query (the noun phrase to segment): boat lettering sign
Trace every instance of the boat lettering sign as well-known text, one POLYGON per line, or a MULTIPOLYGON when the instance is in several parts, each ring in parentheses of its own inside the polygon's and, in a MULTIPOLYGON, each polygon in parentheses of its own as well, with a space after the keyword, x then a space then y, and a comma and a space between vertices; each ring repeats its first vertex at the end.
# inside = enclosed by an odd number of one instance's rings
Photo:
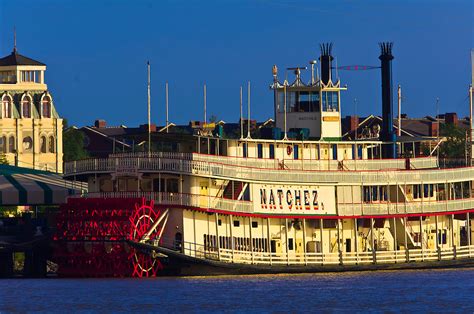
POLYGON ((258 213, 273 214, 289 214, 312 215, 336 215, 335 196, 335 188, 330 186, 291 186, 269 185, 261 185, 255 184, 253 186, 254 212, 258 213))

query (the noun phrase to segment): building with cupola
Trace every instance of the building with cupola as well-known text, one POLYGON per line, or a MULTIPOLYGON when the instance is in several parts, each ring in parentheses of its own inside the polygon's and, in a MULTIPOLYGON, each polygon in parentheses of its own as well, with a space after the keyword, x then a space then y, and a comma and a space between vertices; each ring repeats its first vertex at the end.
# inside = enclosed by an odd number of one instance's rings
POLYGON ((9 164, 24 167, 62 173, 63 159, 62 136, 63 122, 55 108, 53 98, 45 82, 46 65, 40 62, 22 55, 18 52, 15 46, 11 54, 0 59, 0 99, 1 103, 0 118, 0 153, 5 155, 9 164))

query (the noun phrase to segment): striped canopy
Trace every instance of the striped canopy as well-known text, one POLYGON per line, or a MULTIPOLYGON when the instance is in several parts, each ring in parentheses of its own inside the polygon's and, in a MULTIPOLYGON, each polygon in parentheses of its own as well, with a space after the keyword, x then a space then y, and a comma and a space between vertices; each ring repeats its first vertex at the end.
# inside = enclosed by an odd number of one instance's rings
POLYGON ((18 206, 23 205, 53 205, 65 203, 68 196, 81 194, 86 188, 82 182, 78 184, 63 179, 60 175, 49 172, 36 170, 25 168, 6 165, 0 165, 0 205, 18 206))

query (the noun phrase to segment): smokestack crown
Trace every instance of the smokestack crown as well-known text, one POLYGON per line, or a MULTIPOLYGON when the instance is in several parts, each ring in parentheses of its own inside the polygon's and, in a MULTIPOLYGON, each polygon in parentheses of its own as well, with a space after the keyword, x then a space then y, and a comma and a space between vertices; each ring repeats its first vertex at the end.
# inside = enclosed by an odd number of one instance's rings
POLYGON ((381 50, 381 54, 379 57, 380 60, 393 60, 394 58, 392 54, 392 50, 393 44, 392 42, 383 42, 379 44, 381 50))
POLYGON ((331 63, 333 59, 332 54, 332 50, 333 44, 331 43, 322 43, 324 44, 320 44, 321 54, 320 58, 321 72, 321 78, 322 82, 326 85, 331 79, 332 66, 331 63))

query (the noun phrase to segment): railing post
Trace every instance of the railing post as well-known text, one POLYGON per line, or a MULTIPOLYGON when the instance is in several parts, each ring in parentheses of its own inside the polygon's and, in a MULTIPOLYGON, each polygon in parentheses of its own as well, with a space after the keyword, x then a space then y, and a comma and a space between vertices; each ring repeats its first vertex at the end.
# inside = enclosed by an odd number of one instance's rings
POLYGON ((357 266, 359 263, 359 259, 358 240, 358 225, 357 218, 354 218, 354 225, 355 239, 355 243, 356 261, 357 266))
POLYGON ((254 264, 254 249, 253 245, 252 228, 252 219, 249 215, 249 230, 250 242, 251 260, 251 264, 254 264))
POLYGON ((453 259, 457 260, 456 259, 456 246, 454 234, 454 216, 455 215, 451 214, 451 241, 453 249, 453 259))
POLYGON ((216 242, 218 257, 219 262, 220 260, 220 242, 218 228, 218 214, 216 211, 215 216, 216 233, 216 242))
POLYGON ((441 261, 441 253, 439 239, 438 219, 438 215, 435 215, 435 225, 436 239, 435 244, 436 242, 436 246, 438 257, 438 261, 441 261))
POLYGON ((289 265, 289 254, 288 237, 288 220, 289 219, 285 218, 285 238, 286 246, 285 244, 286 249, 287 265, 289 265))
POLYGON ((324 219, 320 218, 320 242, 321 258, 321 265, 324 265, 324 255, 323 250, 324 252, 323 245, 323 220, 324 219))
POLYGON ((339 264, 342 265, 343 265, 343 259, 341 247, 341 238, 340 234, 341 232, 340 221, 339 217, 336 222, 337 224, 337 244, 339 259, 339 264))
POLYGON ((304 260, 304 264, 307 265, 306 242, 306 220, 307 219, 303 218, 303 246, 304 260))
POLYGON ((405 248, 406 262, 408 263, 410 259, 408 245, 407 228, 407 216, 403 217, 404 225, 404 240, 405 248))
MULTIPOLYGON (((466 214, 467 222, 467 226, 468 250, 468 256, 471 257, 471 231, 470 218, 470 214, 468 211, 466 214)), ((471 187, 470 190, 472 190, 471 187)))
POLYGON ((231 245, 231 255, 232 263, 234 263, 234 245, 233 228, 232 230, 233 224, 233 216, 231 215, 229 215, 230 224, 229 222, 230 229, 231 245))
POLYGON ((270 232, 270 228, 269 217, 267 217, 267 248, 269 253, 269 257, 270 267, 272 264, 272 253, 271 249, 270 232))
POLYGON ((376 251, 374 241, 374 227, 373 229, 374 219, 372 218, 370 218, 371 234, 371 238, 372 254, 373 264, 376 264, 376 251))

